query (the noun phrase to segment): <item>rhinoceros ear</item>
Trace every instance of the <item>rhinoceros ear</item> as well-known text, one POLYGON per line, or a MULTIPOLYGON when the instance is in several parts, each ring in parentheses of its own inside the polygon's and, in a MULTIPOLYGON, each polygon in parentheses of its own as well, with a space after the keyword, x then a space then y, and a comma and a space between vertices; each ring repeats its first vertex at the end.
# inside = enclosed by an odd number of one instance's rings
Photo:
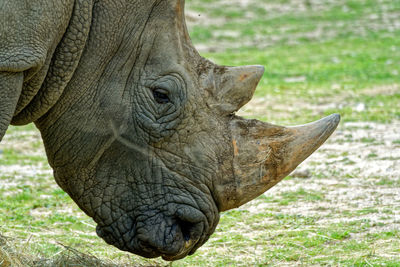
POLYGON ((216 103, 214 106, 223 113, 227 113, 227 114, 235 112, 250 101, 259 82, 264 72, 264 66, 253 65, 255 66, 226 67, 218 68, 214 74, 215 84, 215 90, 214 95, 216 103))

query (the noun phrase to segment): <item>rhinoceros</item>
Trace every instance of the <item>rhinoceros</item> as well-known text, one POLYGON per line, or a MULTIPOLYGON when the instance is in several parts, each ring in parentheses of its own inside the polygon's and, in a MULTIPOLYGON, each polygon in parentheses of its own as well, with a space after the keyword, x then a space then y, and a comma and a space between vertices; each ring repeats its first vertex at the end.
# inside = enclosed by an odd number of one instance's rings
POLYGON ((262 194, 285 177, 322 144, 336 128, 340 119, 339 115, 333 114, 318 121, 301 126, 285 127, 236 116, 236 112, 251 99, 264 70, 262 66, 229 67, 217 65, 200 56, 190 41, 185 21, 183 0, 0 0, 0 141, 9 125, 22 125, 34 122, 41 133, 49 163, 58 184, 97 225, 96 233, 107 242, 119 248, 148 258, 161 256, 166 260, 177 260, 195 252, 214 232, 221 212, 238 207, 262 194))

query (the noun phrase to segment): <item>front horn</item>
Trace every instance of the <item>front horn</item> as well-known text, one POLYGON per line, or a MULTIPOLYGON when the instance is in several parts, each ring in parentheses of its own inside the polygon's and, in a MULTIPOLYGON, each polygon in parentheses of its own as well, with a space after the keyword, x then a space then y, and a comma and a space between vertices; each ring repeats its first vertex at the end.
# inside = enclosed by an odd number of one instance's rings
POLYGON ((234 117, 230 123, 232 143, 233 162, 232 171, 233 177, 226 178, 215 185, 215 196, 220 212, 238 207, 262 194, 280 181, 291 172, 320 146, 324 143, 327 138, 331 135, 336 128, 340 120, 340 116, 336 113, 320 120, 304 125, 292 127, 283 127, 270 124, 255 120, 248 120, 238 117, 234 117))

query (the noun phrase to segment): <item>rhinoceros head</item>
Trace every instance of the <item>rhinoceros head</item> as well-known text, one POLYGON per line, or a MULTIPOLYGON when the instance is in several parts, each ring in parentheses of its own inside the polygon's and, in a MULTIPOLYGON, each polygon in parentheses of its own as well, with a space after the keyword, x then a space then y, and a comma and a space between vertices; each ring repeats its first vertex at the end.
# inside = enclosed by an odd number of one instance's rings
POLYGON ((97 232, 106 242, 124 250, 147 257, 162 257, 167 260, 176 260, 191 254, 205 242, 214 231, 219 219, 219 212, 237 207, 255 198, 280 181, 324 142, 335 129, 339 121, 339 115, 332 115, 314 123, 295 127, 283 127, 235 116, 235 112, 249 101, 264 71, 262 66, 227 67, 216 65, 200 56, 191 43, 185 24, 183 0, 152 0, 118 5, 97 1, 94 6, 91 30, 78 67, 57 103, 36 122, 42 133, 48 157, 58 183, 97 224, 97 232))

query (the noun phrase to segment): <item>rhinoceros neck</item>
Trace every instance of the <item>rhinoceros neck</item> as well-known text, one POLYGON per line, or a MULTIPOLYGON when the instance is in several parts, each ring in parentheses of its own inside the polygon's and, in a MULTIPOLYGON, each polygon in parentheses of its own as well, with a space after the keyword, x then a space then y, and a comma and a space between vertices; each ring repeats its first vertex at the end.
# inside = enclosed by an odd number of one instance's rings
POLYGON ((53 107, 63 93, 64 89, 72 77, 78 65, 89 34, 93 6, 91 1, 75 0, 73 10, 66 30, 54 51, 48 51, 48 56, 42 68, 31 77, 26 78, 18 104, 11 123, 17 125, 23 125, 37 120, 53 107))
POLYGON ((50 165, 54 168, 69 166, 79 167, 77 165, 86 167, 99 158, 102 152, 113 141, 113 122, 117 128, 130 119, 131 95, 129 88, 136 86, 139 65, 138 58, 144 58, 145 50, 150 50, 151 46, 143 44, 140 37, 146 25, 146 20, 150 13, 152 5, 144 1, 130 1, 98 1, 94 3, 89 35, 78 65, 74 71, 73 76, 63 90, 62 95, 51 108, 35 122, 41 132, 50 165))

